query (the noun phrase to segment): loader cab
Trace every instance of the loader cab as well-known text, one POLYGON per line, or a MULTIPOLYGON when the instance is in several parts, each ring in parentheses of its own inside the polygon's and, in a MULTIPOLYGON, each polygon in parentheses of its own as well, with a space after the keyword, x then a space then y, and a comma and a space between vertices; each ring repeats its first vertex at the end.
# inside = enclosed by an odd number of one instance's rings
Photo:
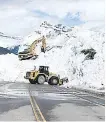
POLYGON ((43 73, 49 76, 49 67, 47 66, 39 66, 39 72, 42 73, 43 73))

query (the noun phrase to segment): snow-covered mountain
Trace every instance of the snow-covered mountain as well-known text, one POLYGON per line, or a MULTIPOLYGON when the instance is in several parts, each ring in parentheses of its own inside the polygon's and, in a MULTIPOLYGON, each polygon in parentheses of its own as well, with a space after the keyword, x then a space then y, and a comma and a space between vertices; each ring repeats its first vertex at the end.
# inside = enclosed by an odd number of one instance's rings
POLYGON ((22 37, 18 37, 13 35, 5 34, 7 33, 0 32, 0 55, 3 54, 8 54, 9 52, 9 54, 13 53, 14 54, 18 54, 19 47, 22 42, 23 38, 22 37))
POLYGON ((9 48, 19 45, 22 41, 22 37, 13 36, 13 35, 6 34, 2 32, 0 32, 0 47, 9 48))
POLYGON ((23 46, 29 44, 30 44, 37 38, 43 35, 45 35, 47 42, 47 50, 45 54, 44 53, 40 53, 39 57, 35 60, 28 60, 20 62, 17 56, 9 54, 4 58, 4 55, 0 56, 1 60, 0 59, 0 64, 3 64, 1 69, 0 67, 0 79, 3 80, 9 80, 18 82, 19 81, 24 81, 26 82, 24 78, 22 77, 24 76, 26 71, 32 69, 35 65, 37 66, 42 65, 46 65, 50 66, 50 70, 57 73, 61 75, 61 77, 67 76, 68 77, 70 82, 69 81, 68 86, 75 85, 98 88, 102 87, 104 83, 104 51, 105 35, 103 30, 98 31, 90 30, 87 29, 81 26, 68 27, 61 25, 63 24, 52 25, 45 21, 32 33, 28 35, 28 36, 24 38, 21 44, 22 46, 19 47, 19 52, 23 46), (4 60, 8 60, 9 59, 10 60, 12 69, 10 71, 10 66, 8 67, 3 66, 4 64, 4 60), (9 74, 13 73, 14 77, 9 74), (4 76, 5 73, 5 78, 4 76))

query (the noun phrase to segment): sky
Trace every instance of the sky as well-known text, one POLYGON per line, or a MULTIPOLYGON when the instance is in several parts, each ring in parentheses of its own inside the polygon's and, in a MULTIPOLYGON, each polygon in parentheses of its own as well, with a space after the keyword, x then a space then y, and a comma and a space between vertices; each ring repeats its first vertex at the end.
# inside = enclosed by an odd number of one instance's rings
POLYGON ((32 12, 36 12, 34 13, 36 14, 40 17, 43 18, 47 17, 55 19, 56 18, 58 18, 59 19, 59 23, 61 23, 67 26, 73 26, 82 24, 85 22, 82 20, 80 20, 80 16, 79 12, 77 12, 75 17, 74 18, 70 12, 68 12, 64 18, 60 19, 57 17, 59 16, 51 15, 49 14, 39 10, 36 10, 32 12))
POLYGON ((12 33, 20 35, 23 35, 28 33, 31 31, 41 23, 41 22, 46 20, 47 21, 54 24, 60 23, 68 26, 83 25, 81 24, 87 25, 88 23, 88 27, 99 26, 104 25, 105 17, 105 0, 0 0, 0 31, 8 33, 12 33))

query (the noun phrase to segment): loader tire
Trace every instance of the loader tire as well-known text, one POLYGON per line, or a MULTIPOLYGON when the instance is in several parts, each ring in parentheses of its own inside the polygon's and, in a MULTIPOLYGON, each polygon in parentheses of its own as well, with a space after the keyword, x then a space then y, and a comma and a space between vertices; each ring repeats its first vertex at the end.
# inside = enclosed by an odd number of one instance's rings
POLYGON ((29 82, 32 84, 36 84, 36 81, 31 79, 29 79, 29 82))
POLYGON ((59 83, 59 78, 55 76, 54 76, 50 78, 48 82, 49 85, 58 85, 59 83))
POLYGON ((37 78, 37 83, 39 84, 43 84, 47 81, 46 80, 45 76, 41 74, 42 75, 38 75, 37 78))

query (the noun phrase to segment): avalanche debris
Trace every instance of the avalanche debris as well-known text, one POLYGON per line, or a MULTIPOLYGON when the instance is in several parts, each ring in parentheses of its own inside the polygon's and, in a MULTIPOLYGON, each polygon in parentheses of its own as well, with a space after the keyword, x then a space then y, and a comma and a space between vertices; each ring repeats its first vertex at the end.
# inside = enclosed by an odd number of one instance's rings
POLYGON ((33 65, 46 65, 50 66, 50 70, 55 72, 61 75, 61 77, 68 77, 70 82, 66 86, 77 85, 83 86, 85 87, 100 88, 104 86, 104 72, 105 74, 104 67, 104 42, 105 38, 104 36, 104 32, 100 30, 100 31, 89 30, 79 26, 71 27, 66 27, 60 24, 56 25, 52 25, 48 23, 45 20, 45 22, 41 24, 39 28, 32 33, 26 37, 21 45, 19 51, 25 44, 27 45, 28 44, 37 37, 43 35, 45 35, 47 39, 47 45, 48 49, 46 53, 45 54, 41 53, 40 54, 37 60, 28 60, 20 62, 17 57, 18 56, 10 54, 3 56, 5 55, 0 55, 0 79, 7 80, 5 81, 10 80, 14 81, 19 73, 22 72, 22 75, 18 77, 18 81, 17 79, 16 82, 21 81, 21 82, 25 81, 26 82, 24 78, 22 77, 25 75, 25 71, 29 70, 35 66, 33 65))

